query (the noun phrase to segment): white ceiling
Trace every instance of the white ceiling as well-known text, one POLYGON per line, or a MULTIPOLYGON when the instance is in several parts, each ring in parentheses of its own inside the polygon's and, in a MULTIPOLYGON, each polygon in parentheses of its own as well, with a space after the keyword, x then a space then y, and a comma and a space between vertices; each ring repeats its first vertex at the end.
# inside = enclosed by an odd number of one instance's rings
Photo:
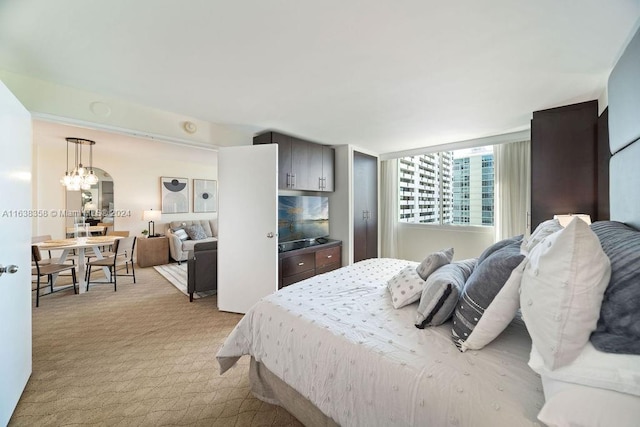
POLYGON ((538 0, 534 1, 488 0, 429 1, 425 0, 240 0, 174 0, 0 0, 0 69, 123 99, 155 108, 255 132, 272 128, 326 144, 354 144, 381 154, 527 129, 533 111, 598 98, 603 93, 610 70, 640 22, 640 0, 538 0))

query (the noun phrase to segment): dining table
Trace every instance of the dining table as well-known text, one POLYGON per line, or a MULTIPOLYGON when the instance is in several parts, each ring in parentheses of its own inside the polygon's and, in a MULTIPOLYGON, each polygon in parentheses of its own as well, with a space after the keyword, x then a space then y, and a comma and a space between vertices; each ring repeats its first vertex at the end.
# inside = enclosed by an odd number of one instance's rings
MULTIPOLYGON (((64 263, 72 252, 77 255, 77 274, 79 286, 79 293, 85 292, 87 282, 89 278, 85 276, 87 250, 92 250, 94 255, 98 259, 104 259, 101 248, 112 245, 118 239, 123 238, 120 236, 90 236, 88 237, 80 237, 74 238, 46 240, 35 244, 42 250, 51 251, 62 251, 58 259, 58 263, 64 263)), ((102 267, 104 273, 107 281, 111 281, 111 272, 109 267, 102 267)), ((54 274, 52 279, 54 284, 57 278, 58 274, 54 274)))

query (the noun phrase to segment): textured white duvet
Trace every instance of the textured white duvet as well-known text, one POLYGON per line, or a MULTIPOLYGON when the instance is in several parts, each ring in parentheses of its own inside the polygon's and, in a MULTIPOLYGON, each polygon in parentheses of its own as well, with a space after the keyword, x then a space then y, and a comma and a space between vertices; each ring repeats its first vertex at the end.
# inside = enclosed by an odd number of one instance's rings
POLYGON ((495 341, 480 351, 459 352, 452 341, 450 324, 421 330, 414 327, 417 303, 397 310, 392 307, 386 281, 411 261, 391 259, 371 259, 306 280, 285 288, 261 300, 246 314, 229 336, 216 356, 223 373, 243 355, 250 355, 316 405, 320 410, 343 426, 539 426, 536 417, 544 401, 540 379, 527 365, 531 342, 523 324, 516 321, 495 341))

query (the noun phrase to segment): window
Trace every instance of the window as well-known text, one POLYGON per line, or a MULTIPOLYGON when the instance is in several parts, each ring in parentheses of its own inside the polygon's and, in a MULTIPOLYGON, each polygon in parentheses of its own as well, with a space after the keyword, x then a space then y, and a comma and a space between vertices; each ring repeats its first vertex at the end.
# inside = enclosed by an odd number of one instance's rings
POLYGON ((398 163, 399 205, 399 222, 420 223, 492 226, 494 222, 494 169, 493 146, 433 153, 401 158, 398 163))

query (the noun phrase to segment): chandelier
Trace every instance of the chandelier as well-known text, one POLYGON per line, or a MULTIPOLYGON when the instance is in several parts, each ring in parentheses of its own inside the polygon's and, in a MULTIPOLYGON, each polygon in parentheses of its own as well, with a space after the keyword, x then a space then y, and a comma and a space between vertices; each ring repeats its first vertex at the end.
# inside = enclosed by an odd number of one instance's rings
POLYGON ((67 137, 67 165, 65 173, 60 182, 66 189, 71 191, 88 190, 93 185, 98 184, 98 178, 95 174, 92 165, 92 157, 93 145, 95 145, 95 141, 79 138, 67 137), (69 143, 74 144, 75 158, 75 167, 69 171, 69 143), (82 152, 85 145, 89 145, 89 167, 84 167, 82 163, 82 152))

